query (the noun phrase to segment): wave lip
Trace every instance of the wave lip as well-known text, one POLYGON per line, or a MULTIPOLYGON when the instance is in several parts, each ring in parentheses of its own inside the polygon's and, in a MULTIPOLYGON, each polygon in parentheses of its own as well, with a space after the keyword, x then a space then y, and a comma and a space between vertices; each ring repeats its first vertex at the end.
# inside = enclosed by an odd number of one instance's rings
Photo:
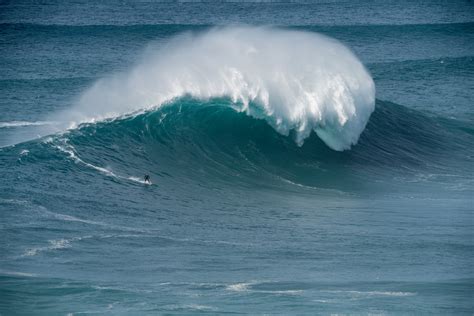
POLYGON ((301 145, 313 130, 331 149, 344 150, 356 143, 374 109, 375 99, 375 88, 371 76, 350 50, 336 40, 315 33, 258 27, 227 27, 213 29, 207 32, 195 34, 188 33, 175 38, 160 49, 150 49, 141 62, 127 73, 100 80, 80 97, 76 105, 65 113, 60 113, 55 119, 62 118, 66 127, 73 127, 80 123, 119 117, 125 115, 163 106, 180 97, 188 96, 201 100, 226 97, 233 101, 232 107, 254 117, 264 119, 281 134, 287 135, 294 129, 296 142, 301 145))

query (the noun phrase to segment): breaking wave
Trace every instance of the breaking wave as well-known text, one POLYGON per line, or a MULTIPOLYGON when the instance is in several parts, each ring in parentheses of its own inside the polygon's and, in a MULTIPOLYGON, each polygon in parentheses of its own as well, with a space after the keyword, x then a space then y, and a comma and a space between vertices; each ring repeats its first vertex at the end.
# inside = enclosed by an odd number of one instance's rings
POLYGON ((70 128, 85 122, 92 122, 139 113, 174 102, 177 98, 188 97, 203 101, 215 98, 231 98, 230 106, 253 117, 262 118, 281 134, 288 135, 293 129, 296 143, 300 146, 313 130, 333 150, 349 149, 357 141, 374 109, 375 99, 375 89, 373 80, 365 68, 350 50, 336 40, 315 33, 258 27, 226 27, 199 33, 187 33, 175 38, 160 48, 150 48, 139 63, 128 72, 105 78, 97 82, 79 98, 74 107, 55 116, 53 120, 65 122, 63 128, 70 128))
POLYGON ((342 191, 353 190, 352 181, 371 178, 389 179, 390 184, 416 182, 451 181, 456 177, 460 190, 467 190, 471 184, 468 176, 459 174, 450 162, 453 156, 472 156, 472 132, 463 123, 455 122, 439 117, 430 117, 397 104, 378 100, 375 111, 360 137, 358 144, 349 151, 334 151, 319 137, 313 134, 300 147, 293 141, 298 138, 298 131, 291 131, 288 136, 279 135, 265 120, 250 117, 232 108, 233 102, 227 98, 200 101, 193 98, 181 98, 164 107, 129 117, 90 124, 84 124, 78 129, 46 139, 37 148, 28 146, 29 154, 21 156, 22 146, 16 153, 23 163, 52 155, 64 161, 74 162, 74 166, 65 167, 79 168, 88 173, 100 174, 113 181, 128 184, 143 184, 143 174, 149 173, 159 187, 166 182, 166 186, 208 182, 212 178, 215 182, 246 186, 255 184, 294 188, 298 190, 311 190, 318 189, 342 191), (53 148, 53 154, 48 148, 53 148))

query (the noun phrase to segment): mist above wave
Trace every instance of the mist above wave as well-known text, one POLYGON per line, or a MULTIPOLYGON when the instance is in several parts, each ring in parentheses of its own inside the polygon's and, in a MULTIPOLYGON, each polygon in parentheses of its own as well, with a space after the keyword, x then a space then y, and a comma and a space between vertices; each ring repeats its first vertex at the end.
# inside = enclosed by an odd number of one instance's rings
POLYGON ((74 107, 56 115, 55 119, 59 118, 69 127, 85 122, 92 122, 160 107, 180 97, 187 96, 201 100, 224 97, 230 98, 235 109, 257 118, 263 118, 278 132, 287 136, 294 129, 298 145, 313 131, 332 149, 343 150, 356 143, 374 109, 375 99, 375 88, 372 78, 361 63, 350 50, 336 40, 314 33, 257 27, 228 27, 214 29, 200 33, 187 33, 174 38, 158 49, 150 50, 141 61, 128 72, 99 80, 81 96, 74 107))

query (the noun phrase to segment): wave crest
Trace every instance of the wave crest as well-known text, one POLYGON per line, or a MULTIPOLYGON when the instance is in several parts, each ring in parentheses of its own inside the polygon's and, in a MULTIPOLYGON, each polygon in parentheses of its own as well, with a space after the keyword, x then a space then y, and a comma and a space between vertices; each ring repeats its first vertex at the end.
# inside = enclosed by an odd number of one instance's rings
POLYGON ((246 27, 215 28, 204 33, 194 34, 188 33, 175 38, 159 49, 150 51, 130 72, 101 80, 83 94, 75 107, 66 113, 61 113, 61 117, 66 117, 69 125, 111 118, 162 106, 179 97, 188 96, 202 100, 224 97, 229 97, 233 102, 233 107, 254 117, 263 118, 281 134, 288 135, 291 130, 295 130, 296 140, 300 146, 313 129, 330 148, 337 150, 349 149, 351 145, 356 143, 374 109, 375 99, 375 88, 372 78, 361 63, 347 48, 337 41, 318 34, 269 28, 246 27))

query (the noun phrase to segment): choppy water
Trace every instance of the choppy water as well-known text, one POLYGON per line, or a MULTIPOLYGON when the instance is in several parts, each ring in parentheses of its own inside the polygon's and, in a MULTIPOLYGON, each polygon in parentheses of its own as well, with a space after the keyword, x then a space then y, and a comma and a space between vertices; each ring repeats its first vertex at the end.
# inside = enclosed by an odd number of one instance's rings
POLYGON ((121 2, 75 3, 15 1, 0 4, 0 214, 0 314, 214 314, 237 313, 260 314, 473 314, 473 261, 474 97, 474 8, 471 2, 305 3, 187 3, 121 2), (145 173, 149 173, 154 185, 143 184, 145 173))

